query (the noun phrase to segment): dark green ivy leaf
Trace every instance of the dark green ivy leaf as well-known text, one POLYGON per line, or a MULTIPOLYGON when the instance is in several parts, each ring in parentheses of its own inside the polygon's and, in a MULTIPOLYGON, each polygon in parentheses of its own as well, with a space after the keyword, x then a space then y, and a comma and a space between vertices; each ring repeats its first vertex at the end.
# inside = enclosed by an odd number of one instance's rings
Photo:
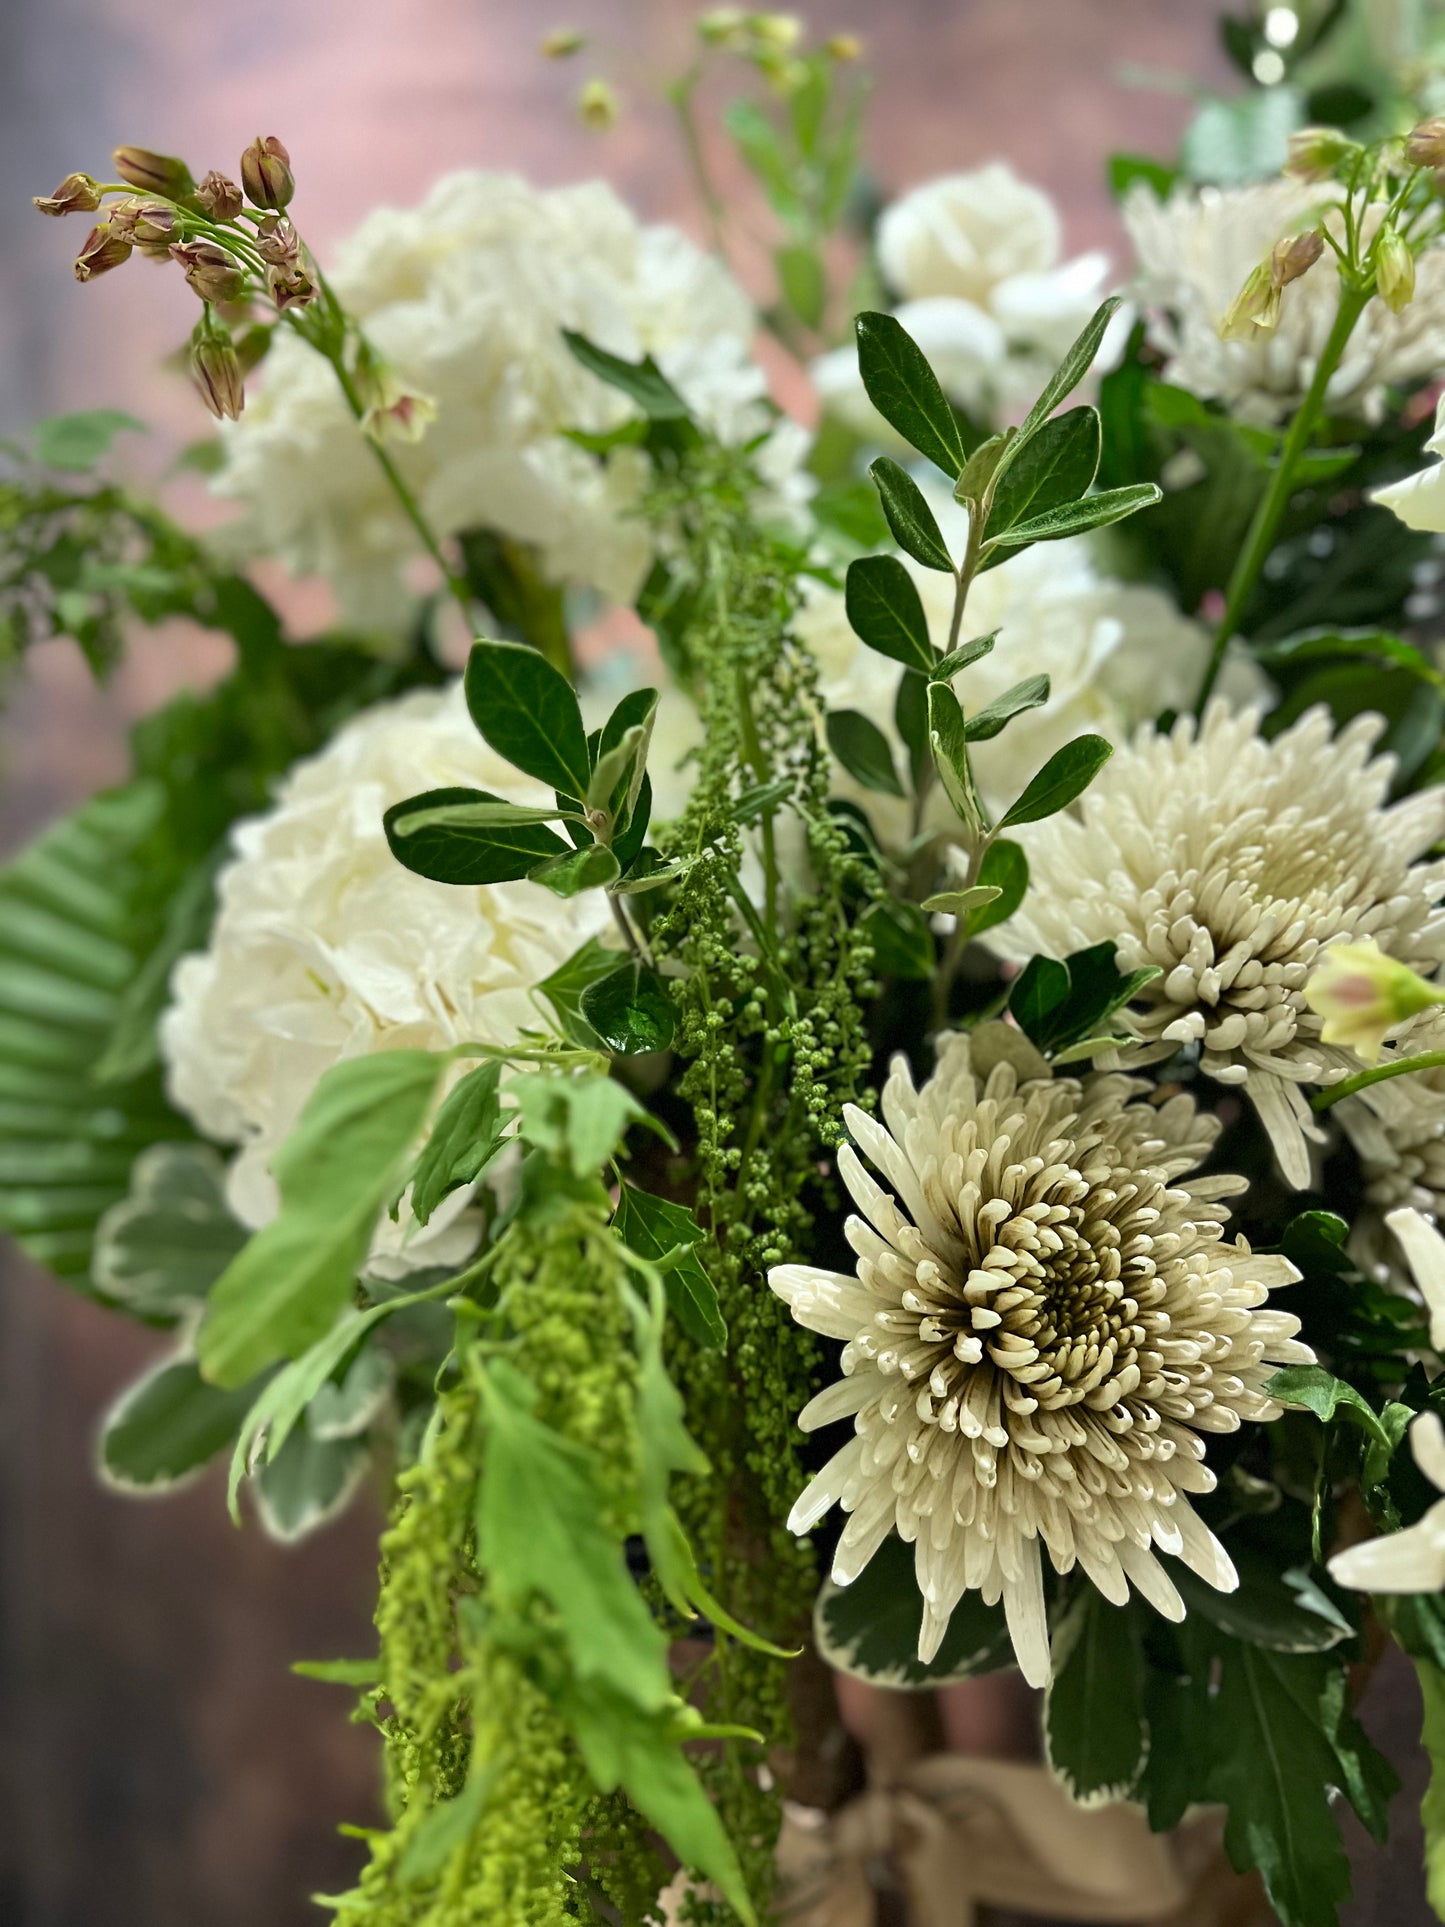
POLYGON ((657 1265, 671 1257, 662 1274, 669 1309, 689 1338, 706 1349, 721 1350, 726 1346, 727 1329, 719 1308, 716 1288, 693 1248, 707 1235, 688 1208, 656 1197, 623 1180, 613 1221, 614 1231, 637 1255, 657 1265))
POLYGON ((581 1013, 581 996, 588 986, 615 971, 620 960, 618 950, 605 946, 594 937, 536 986, 553 1007, 562 1030, 568 1041, 582 1048, 597 1049, 601 1041, 581 1013))
POLYGON ((581 1014, 609 1050, 621 1056, 668 1049, 676 1028, 676 1008, 661 977, 639 961, 632 958, 587 986, 580 994, 581 1014))

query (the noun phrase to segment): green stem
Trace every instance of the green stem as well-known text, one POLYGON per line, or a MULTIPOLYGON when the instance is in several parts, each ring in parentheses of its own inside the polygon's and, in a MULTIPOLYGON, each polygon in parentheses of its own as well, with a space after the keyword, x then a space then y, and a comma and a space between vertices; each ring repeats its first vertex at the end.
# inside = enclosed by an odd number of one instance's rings
POLYGON ((1313 1109, 1322 1110, 1374 1084, 1399 1076, 1430 1069, 1445 1067, 1445 1049, 1420 1053, 1373 1066, 1340 1081, 1315 1095, 1311 1101, 1313 1109))
POLYGON ((1201 715, 1218 679, 1226 651, 1274 545, 1278 528, 1294 486, 1298 465, 1319 418, 1328 384, 1336 371, 1355 326, 1374 290, 1342 283, 1339 307, 1309 387, 1291 424, 1269 485, 1259 504, 1229 582, 1224 612, 1218 625, 1209 662, 1195 706, 1195 716, 1201 715))
POLYGON ((693 106, 693 97, 702 74, 695 65, 670 88, 669 95, 678 122, 689 167, 708 222, 711 243, 724 262, 728 260, 724 226, 725 204, 711 179, 693 106))

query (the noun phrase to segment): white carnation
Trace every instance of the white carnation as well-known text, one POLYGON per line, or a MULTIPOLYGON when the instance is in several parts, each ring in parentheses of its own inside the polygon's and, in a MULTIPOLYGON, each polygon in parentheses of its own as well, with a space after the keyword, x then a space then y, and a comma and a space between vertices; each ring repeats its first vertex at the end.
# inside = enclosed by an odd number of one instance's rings
MULTIPOLYGON (((442 179, 418 208, 376 210, 339 251, 328 281, 403 382, 437 403, 437 417, 419 441, 390 449, 433 529, 443 536, 486 526, 539 546, 548 575, 630 601, 649 562, 649 535, 630 511, 641 476, 637 451, 620 450, 605 465, 561 436, 565 427, 604 432, 631 412, 625 398, 579 366, 562 337, 568 327, 627 360, 651 353, 703 420, 731 441, 765 429, 764 376, 748 355, 755 322, 749 301, 724 267, 674 228, 642 226, 608 186, 597 181, 543 192, 512 175, 462 171, 442 179)), ((404 576, 420 545, 346 405, 331 367, 288 330, 280 329, 242 420, 224 427, 225 463, 212 485, 249 508, 248 538, 298 571, 329 576, 347 618, 370 628, 397 626, 411 607, 404 576)))
MULTIPOLYGON (((228 1178, 229 1203, 245 1224, 257 1228, 274 1216, 278 1197, 268 1166, 322 1074, 339 1060, 393 1048, 443 1050, 466 1040, 504 1046, 541 1021, 529 991, 607 923, 596 893, 565 901, 526 881, 478 887, 449 886, 414 875, 392 857, 381 825, 385 809, 412 794, 444 786, 480 787, 522 803, 551 799, 488 748, 469 720, 459 683, 446 693, 420 692, 372 708, 345 727, 325 750, 290 771, 273 809, 236 827, 233 860, 218 881, 219 905, 208 948, 179 962, 160 1034, 170 1096, 208 1138, 241 1147, 228 1178)), ((372 1256, 404 1265, 452 1262, 467 1254, 475 1228, 458 1220, 467 1194, 455 1194, 422 1231, 403 1209, 399 1225, 383 1219, 372 1256)))
MULTIPOLYGON (((1166 356, 1165 377, 1204 398, 1221 400, 1241 419, 1261 423, 1280 422, 1297 408, 1311 380, 1337 313, 1340 283, 1329 256, 1283 291, 1278 327, 1254 330, 1250 340, 1220 340, 1218 326, 1249 275, 1282 237, 1310 227, 1336 190, 1286 180, 1235 188, 1177 189, 1163 202, 1143 183, 1125 197, 1123 214, 1138 256, 1138 297, 1147 311, 1149 343, 1166 356)), ((1428 248, 1418 262, 1415 297, 1398 316, 1374 299, 1359 321, 1325 395, 1328 409, 1378 419, 1386 385, 1415 383, 1435 373, 1445 360, 1445 246, 1428 248)), ((1366 233, 1381 214, 1367 209, 1366 233)))

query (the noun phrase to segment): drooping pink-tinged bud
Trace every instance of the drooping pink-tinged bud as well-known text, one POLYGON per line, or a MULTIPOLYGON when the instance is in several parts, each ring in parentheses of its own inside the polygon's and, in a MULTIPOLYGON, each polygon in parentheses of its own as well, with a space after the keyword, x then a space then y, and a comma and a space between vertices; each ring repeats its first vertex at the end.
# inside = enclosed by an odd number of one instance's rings
POLYGON ((130 236, 143 253, 154 259, 167 259, 180 226, 179 215, 170 204, 163 202, 142 202, 135 208, 130 236))
POLYGON ((246 287, 246 273, 226 251, 215 243, 204 241, 174 243, 169 250, 172 258, 182 265, 187 282, 200 298, 213 304, 223 304, 241 299, 246 287))
POLYGON ((257 232, 255 244, 257 251, 269 266, 290 267, 299 262, 300 246, 299 237, 291 221, 278 217, 257 232))
POLYGON ((93 212, 101 206, 99 183, 86 173, 71 173, 64 178, 51 196, 32 198, 34 207, 48 216, 59 217, 76 211, 93 212))
POLYGON ((191 364, 194 382, 206 406, 217 419, 237 420, 244 409, 245 395, 241 365, 229 336, 221 333, 209 333, 193 342, 191 364))
POLYGON ((1220 338, 1226 341, 1242 341, 1256 338, 1256 331, 1269 332, 1278 324, 1282 291, 1273 278, 1271 260, 1266 260, 1251 271, 1235 300, 1217 325, 1220 338))
POLYGON ((1324 250, 1324 238, 1318 230, 1310 230, 1301 234, 1284 238, 1277 242, 1270 256, 1270 272, 1273 286, 1281 288, 1300 278, 1319 260, 1324 250))
POLYGON ((93 228, 74 263, 74 272, 77 281, 86 282, 124 263, 133 251, 131 241, 105 221, 93 228))
POLYGON ((299 261, 290 265, 269 267, 267 275, 267 285, 278 311, 285 313, 290 307, 304 306, 316 297, 317 287, 299 261))
POLYGON ((1359 145, 1334 127, 1312 126, 1299 129, 1289 137, 1287 156, 1283 171, 1288 177, 1305 182, 1320 182, 1334 177, 1344 162, 1360 151, 1359 145))
POLYGON ((278 137, 257 137, 243 153, 240 164, 241 177, 246 198, 257 208, 282 210, 288 206, 294 194, 295 184, 290 166, 289 153, 278 137))
POLYGON ((181 159, 132 146, 120 146, 113 153, 113 163, 121 179, 144 193, 158 195, 174 200, 185 198, 193 192, 194 184, 189 170, 181 159))
POLYGON ((195 197, 205 212, 218 221, 232 221, 239 215, 244 204, 242 189, 233 181, 216 170, 210 170, 196 189, 195 197))
POLYGON ((363 407, 361 426, 364 433, 376 442, 391 441, 413 443, 419 441, 438 414, 437 404, 430 396, 407 387, 393 369, 368 355, 356 374, 356 390, 363 407))
POLYGON ((1411 302, 1415 289, 1415 259, 1408 245, 1393 225, 1386 222, 1378 231, 1374 244, 1377 292, 1392 312, 1398 314, 1411 302))
POLYGON ((1419 123, 1406 137, 1403 150, 1405 159, 1411 166, 1438 169, 1445 165, 1445 117, 1436 116, 1419 123))

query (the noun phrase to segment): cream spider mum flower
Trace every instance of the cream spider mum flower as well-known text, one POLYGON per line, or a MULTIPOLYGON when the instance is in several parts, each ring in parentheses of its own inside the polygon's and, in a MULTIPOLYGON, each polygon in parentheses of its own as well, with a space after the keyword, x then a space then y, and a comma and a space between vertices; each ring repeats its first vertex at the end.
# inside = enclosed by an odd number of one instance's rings
MULTIPOLYGON (((1357 1262, 1378 1279, 1404 1282, 1398 1244, 1387 1228, 1393 1215, 1406 1208, 1437 1222, 1445 1213, 1445 1070, 1432 1068, 1377 1083, 1335 1106, 1333 1113, 1359 1156, 1364 1183, 1362 1209, 1354 1216, 1349 1247, 1357 1262)), ((1385 1045, 1381 1061, 1445 1048, 1445 1013, 1427 1012, 1385 1045)))
MULTIPOLYGON (((1233 188, 1178 189, 1162 202, 1142 183, 1126 195, 1122 212, 1138 257, 1137 295, 1146 312, 1149 342, 1166 356, 1165 378, 1203 397, 1222 400, 1239 418, 1258 423, 1278 423, 1298 408, 1338 311, 1339 282, 1329 257, 1284 290, 1277 328, 1253 330, 1249 339, 1224 341, 1218 329, 1246 280, 1279 240, 1315 224, 1322 206, 1336 197, 1337 189, 1284 180, 1233 188)), ((1445 247, 1431 247, 1418 261, 1415 298, 1396 316, 1380 301, 1371 301, 1326 392, 1330 411, 1379 419, 1387 385, 1415 383, 1434 374, 1445 360, 1445 247)), ((1365 233, 1371 233, 1383 209, 1366 210, 1365 233)))
POLYGON ((1301 1086, 1326 1083, 1360 1066, 1353 1051, 1321 1041, 1322 1018, 1305 1004, 1304 985, 1328 944, 1372 938, 1398 961, 1430 973, 1445 952, 1445 863, 1417 861, 1445 832, 1445 788, 1436 787, 1386 806, 1394 759, 1370 754, 1384 724, 1378 715, 1357 716, 1336 737, 1328 710, 1316 707, 1271 742, 1258 736, 1258 714, 1215 703, 1199 728, 1186 716, 1166 736, 1147 726, 1107 764, 1074 813, 1062 814, 1023 832, 1033 881, 1021 912, 989 939, 1001 953, 1021 961, 1036 953, 1059 957, 1106 940, 1115 942, 1121 971, 1157 964, 1162 974, 1144 989, 1130 1020, 1140 1041, 1126 1061, 1146 1064, 1193 1045, 1208 1076, 1243 1086, 1268 1130, 1285 1177, 1299 1189, 1310 1182, 1308 1138, 1320 1136, 1301 1086))
POLYGON ((837 1502, 849 1513, 832 1572, 839 1585, 853 1581, 894 1528, 913 1544, 924 1608, 919 1656, 932 1657, 965 1590, 1003 1602, 1020 1669, 1037 1686, 1051 1676, 1041 1553, 1062 1573, 1077 1565, 1108 1599, 1123 1604, 1132 1585, 1166 1617, 1182 1619, 1185 1607, 1155 1552, 1171 1553, 1221 1591, 1238 1584, 1230 1560, 1188 1501, 1214 1487, 1202 1436, 1279 1414, 1262 1387, 1277 1364, 1311 1359, 1293 1316, 1266 1308, 1268 1293, 1299 1276, 1287 1261, 1224 1239, 1222 1199, 1247 1188, 1236 1176, 1185 1177, 1208 1153, 1221 1127, 1182 1094, 1158 1106, 1136 1100, 1146 1085, 1123 1075, 1055 1079, 1016 1034, 994 1024, 947 1041, 934 1076, 917 1092, 900 1057, 882 1095, 883 1123, 849 1106, 846 1126, 890 1189, 871 1178, 851 1144, 841 1147, 837 1167, 862 1212, 844 1227, 858 1260, 856 1276, 787 1264, 769 1276, 800 1324, 844 1343, 841 1379, 809 1403, 798 1420, 806 1431, 852 1416, 856 1433, 797 1500, 788 1525, 804 1534, 837 1502))

